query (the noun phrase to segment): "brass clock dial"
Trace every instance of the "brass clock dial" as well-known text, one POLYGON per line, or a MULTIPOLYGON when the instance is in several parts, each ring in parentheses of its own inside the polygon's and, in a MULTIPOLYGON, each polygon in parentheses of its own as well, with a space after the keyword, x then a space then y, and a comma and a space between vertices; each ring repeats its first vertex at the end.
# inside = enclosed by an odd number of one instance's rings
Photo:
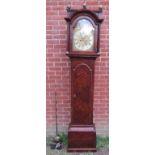
POLYGON ((74 28, 73 37, 73 50, 84 51, 86 51, 93 50, 94 46, 93 47, 94 43, 94 28, 91 23, 87 20, 85 19, 81 19, 83 20, 79 20, 77 23, 76 27, 74 28))

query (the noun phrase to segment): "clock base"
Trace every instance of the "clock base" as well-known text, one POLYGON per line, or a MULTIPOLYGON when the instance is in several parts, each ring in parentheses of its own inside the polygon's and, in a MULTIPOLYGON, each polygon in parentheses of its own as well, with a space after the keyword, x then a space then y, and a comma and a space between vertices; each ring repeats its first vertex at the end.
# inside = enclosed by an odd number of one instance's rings
POLYGON ((69 126, 68 135, 68 152, 96 152, 96 133, 95 126, 94 124, 92 125, 71 125, 69 126))

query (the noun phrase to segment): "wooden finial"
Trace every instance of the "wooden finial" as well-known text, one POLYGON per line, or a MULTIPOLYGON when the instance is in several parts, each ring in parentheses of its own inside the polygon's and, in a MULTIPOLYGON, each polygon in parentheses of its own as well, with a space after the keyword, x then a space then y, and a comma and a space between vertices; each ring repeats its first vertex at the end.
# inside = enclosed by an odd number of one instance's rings
POLYGON ((71 9, 71 2, 68 2, 66 9, 69 10, 71 9))
POLYGON ((86 0, 84 0, 83 6, 84 10, 87 6, 86 3, 86 0))

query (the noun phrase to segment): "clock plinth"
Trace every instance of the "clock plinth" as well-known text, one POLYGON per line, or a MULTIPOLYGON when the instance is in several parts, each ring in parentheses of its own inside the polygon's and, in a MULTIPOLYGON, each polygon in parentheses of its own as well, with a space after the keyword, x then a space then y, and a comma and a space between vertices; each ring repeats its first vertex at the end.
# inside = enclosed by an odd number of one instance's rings
POLYGON ((100 25, 103 19, 101 19, 98 17, 99 12, 92 11, 85 9, 81 10, 73 10, 68 12, 68 17, 65 18, 68 24, 68 42, 67 51, 66 55, 70 57, 71 65, 71 122, 69 126, 68 133, 68 151, 71 152, 77 151, 81 152, 85 152, 89 151, 96 152, 96 132, 95 125, 93 122, 93 105, 94 79, 95 61, 99 54, 99 43, 100 25))
POLYGON ((84 152, 89 151, 96 152, 96 133, 95 126, 94 124, 90 125, 74 125, 70 124, 68 132, 68 151, 71 152, 84 152))

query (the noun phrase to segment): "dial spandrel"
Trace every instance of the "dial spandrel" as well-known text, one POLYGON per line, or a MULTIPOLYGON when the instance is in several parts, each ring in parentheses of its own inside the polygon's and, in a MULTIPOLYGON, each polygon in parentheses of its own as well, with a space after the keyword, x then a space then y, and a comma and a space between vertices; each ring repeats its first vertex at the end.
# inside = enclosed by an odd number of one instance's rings
POLYGON ((86 19, 82 19, 78 21, 73 31, 73 50, 82 51, 88 51, 93 50, 94 46, 93 48, 94 42, 94 28, 90 22, 91 21, 89 21, 86 19))

